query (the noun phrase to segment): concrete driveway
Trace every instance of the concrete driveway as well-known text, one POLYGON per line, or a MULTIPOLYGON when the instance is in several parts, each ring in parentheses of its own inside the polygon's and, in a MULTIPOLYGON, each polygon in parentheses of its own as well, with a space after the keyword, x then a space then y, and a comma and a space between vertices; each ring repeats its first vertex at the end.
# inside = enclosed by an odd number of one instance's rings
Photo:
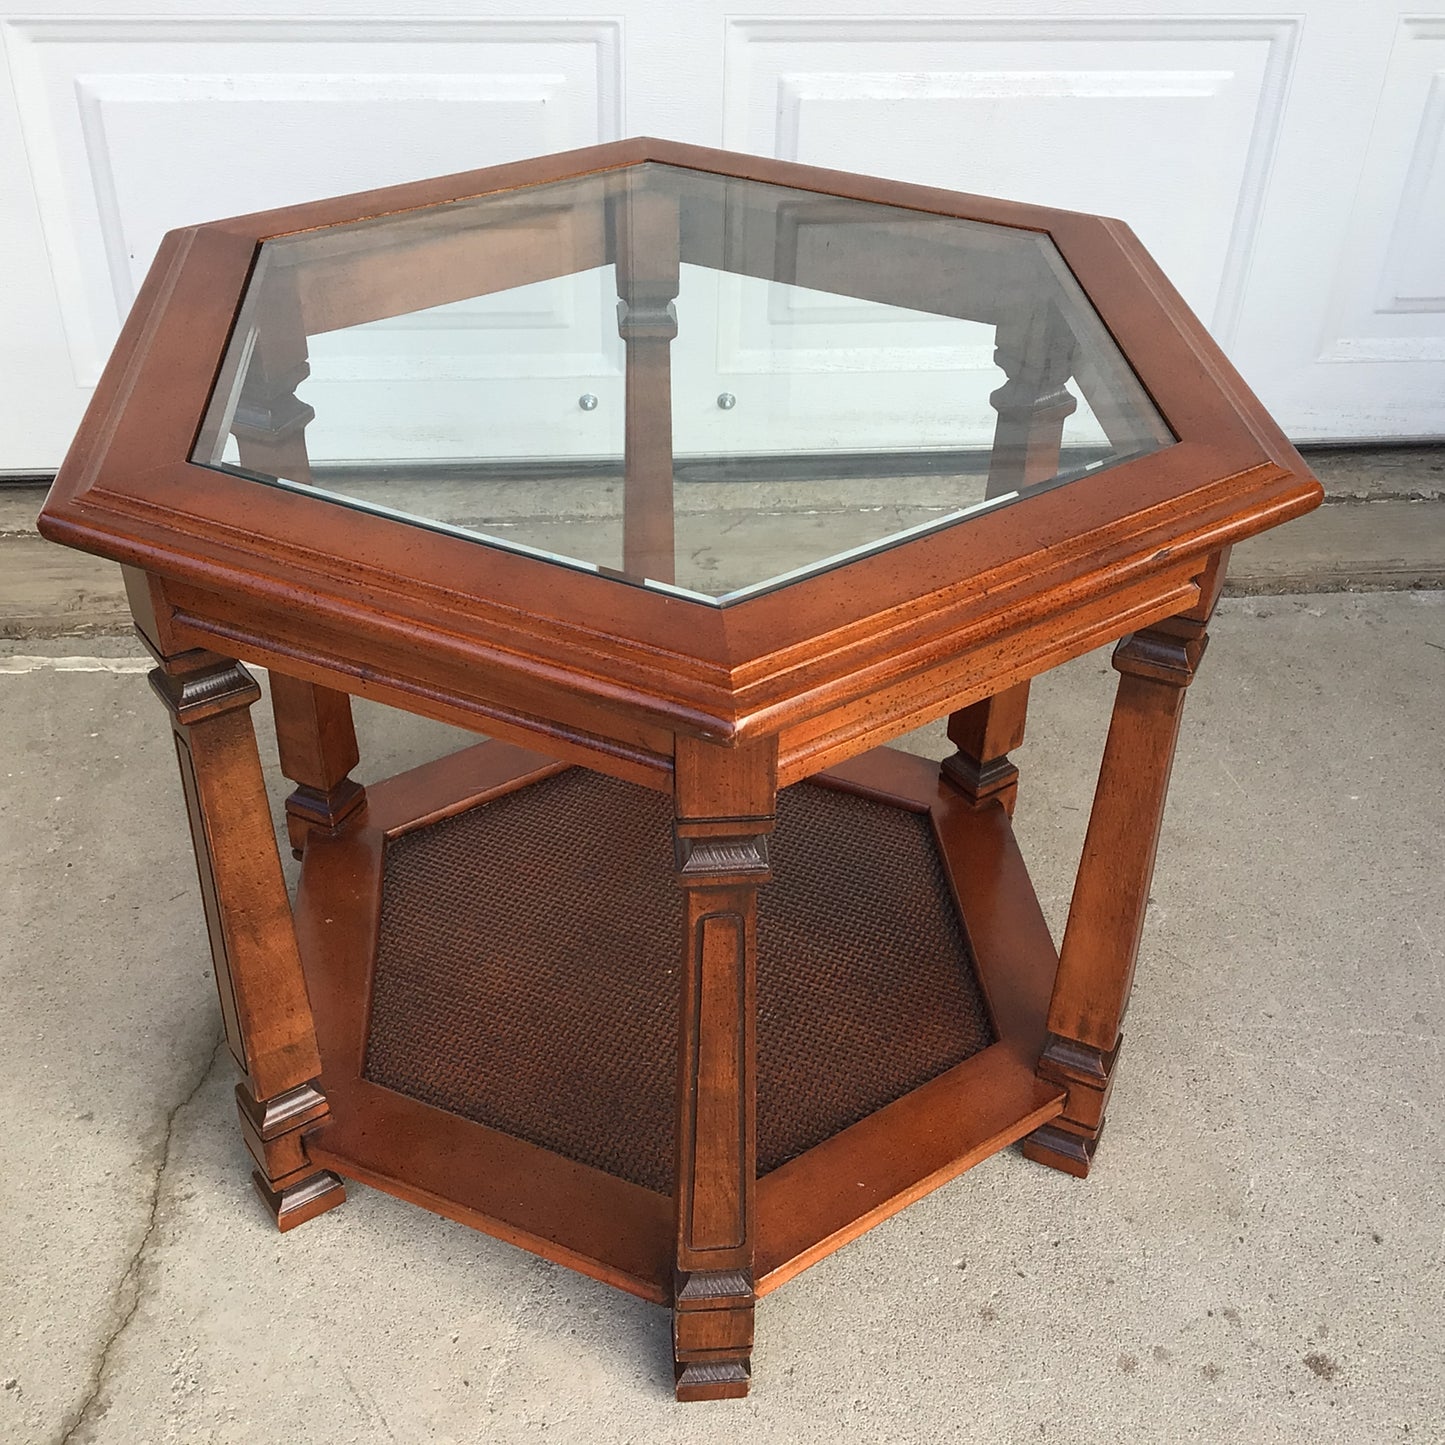
MULTIPOLYGON (((984 1163, 784 1287, 761 1305, 752 1398, 690 1407, 671 1402, 667 1313, 356 1184, 346 1206, 279 1237, 252 1195, 234 1113, 171 742, 125 639, 17 643, 0 660, 0 1087, 9 1128, 0 1191, 0 1440, 19 1442, 613 1442, 1364 1442, 1445 1440, 1445 1211, 1441 1041, 1445 1011, 1445 593, 1228 600, 1189 703, 1111 1124, 1092 1177, 1081 1183, 1006 1153, 984 1163)), ((1017 823, 1050 919, 1063 919, 1113 686, 1106 655, 1093 654, 1038 684, 1017 823)), ((362 708, 363 777, 379 777, 450 746, 445 729, 362 708)), ((934 729, 909 744, 942 754, 934 729)))

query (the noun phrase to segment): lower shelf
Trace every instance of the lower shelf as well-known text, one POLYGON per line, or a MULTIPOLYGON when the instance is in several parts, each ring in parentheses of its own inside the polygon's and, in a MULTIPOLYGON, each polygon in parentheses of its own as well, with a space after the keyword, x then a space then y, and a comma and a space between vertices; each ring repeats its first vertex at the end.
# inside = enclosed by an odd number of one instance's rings
MULTIPOLYGON (((314 1160, 653 1300, 671 1298, 673 1102, 681 901, 671 875, 666 797, 489 742, 372 788, 366 810, 343 833, 308 844, 296 914, 333 1114, 307 1141, 314 1160)), ((968 809, 927 762, 883 748, 781 794, 772 883, 759 895, 759 1086, 758 1285, 765 1292, 899 1208, 1057 1114, 1063 1095, 1033 1077, 1056 958, 1002 808, 968 809)))

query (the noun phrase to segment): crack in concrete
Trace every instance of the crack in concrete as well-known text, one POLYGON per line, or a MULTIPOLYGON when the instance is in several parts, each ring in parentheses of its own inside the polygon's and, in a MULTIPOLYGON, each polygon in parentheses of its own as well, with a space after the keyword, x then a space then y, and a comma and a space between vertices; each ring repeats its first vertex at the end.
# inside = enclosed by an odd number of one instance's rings
POLYGON ((392 1445, 397 1445, 396 1437, 391 1428, 387 1419, 374 1398, 353 1376, 344 1363, 339 1363, 340 1373, 368 1424, 374 1426, 378 1422, 392 1445))
POLYGON ((177 1117, 196 1097, 212 1075, 224 1046, 224 1032, 218 1028, 216 1038, 203 1068, 191 1089, 167 1114, 159 1161, 155 1167, 145 1228, 127 1263, 113 1296, 112 1313, 116 1320, 97 1353, 88 1391, 71 1420, 64 1428, 56 1445, 72 1445, 80 1429, 88 1423, 104 1386, 113 1350, 137 1314, 143 1295, 140 1279, 141 1268, 158 1226, 164 1178, 169 1167, 177 1117))
POLYGON ((1432 503, 1438 504, 1445 501, 1445 497, 1432 490, 1417 489, 1398 490, 1327 492, 1323 499, 1323 504, 1331 506, 1360 506, 1383 502, 1432 503))

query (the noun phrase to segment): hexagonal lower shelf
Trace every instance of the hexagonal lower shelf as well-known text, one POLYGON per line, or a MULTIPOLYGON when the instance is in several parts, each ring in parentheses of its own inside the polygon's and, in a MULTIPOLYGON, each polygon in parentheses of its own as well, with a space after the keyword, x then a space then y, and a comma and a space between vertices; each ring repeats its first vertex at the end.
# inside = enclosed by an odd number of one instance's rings
MULTIPOLYGON (((682 897, 670 871, 670 806, 663 795, 595 773, 573 769, 397 838, 387 846, 365 1073, 368 1080, 665 1194, 673 1188, 682 897)), ((806 783, 782 793, 771 850, 775 879, 760 892, 758 926, 758 1173, 774 1169, 995 1042, 926 815, 806 783)))
MULTIPOLYGON (((332 1117, 307 1141, 316 1162, 392 1191, 654 1300, 670 1290, 676 1028, 683 913, 670 865, 670 804, 664 795, 491 742, 372 788, 365 814, 342 834, 308 843, 297 922, 318 1026, 332 1117)), ((971 810, 926 761, 882 749, 780 794, 771 883, 760 892, 758 931, 758 1271, 760 1293, 1057 1112, 1062 1094, 1034 1079, 1055 956, 1001 807, 971 810)))

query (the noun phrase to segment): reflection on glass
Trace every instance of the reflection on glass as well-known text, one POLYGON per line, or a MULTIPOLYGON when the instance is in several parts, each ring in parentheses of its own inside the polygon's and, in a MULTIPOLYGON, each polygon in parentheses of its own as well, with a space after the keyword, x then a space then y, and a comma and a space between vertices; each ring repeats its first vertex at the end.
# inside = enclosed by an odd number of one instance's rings
POLYGON ((274 240, 262 246, 192 459, 271 484, 708 603, 730 603, 1170 444, 1173 438, 1050 241, 1040 234, 652 164, 274 240))

